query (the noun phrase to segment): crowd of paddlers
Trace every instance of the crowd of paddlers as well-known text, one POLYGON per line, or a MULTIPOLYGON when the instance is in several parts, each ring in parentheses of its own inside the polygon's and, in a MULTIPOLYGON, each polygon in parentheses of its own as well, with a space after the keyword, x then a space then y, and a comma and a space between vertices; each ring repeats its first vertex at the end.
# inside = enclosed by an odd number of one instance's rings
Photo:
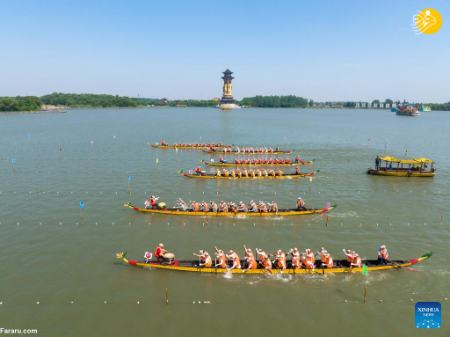
MULTIPOLYGON (((246 270, 262 268, 269 272, 273 269, 284 270, 288 268, 295 269, 306 268, 304 269, 327 268, 334 268, 335 264, 330 253, 323 247, 315 254, 312 249, 308 248, 301 252, 296 246, 286 252, 280 249, 273 253, 268 253, 261 249, 255 248, 256 256, 251 248, 247 248, 244 244, 244 257, 243 261, 234 250, 229 250, 228 253, 221 249, 215 247, 215 255, 214 262, 211 255, 205 250, 200 250, 192 255, 199 257, 198 266, 206 268, 241 269, 246 270)), ((175 255, 165 249, 164 244, 160 243, 154 252, 154 256, 157 262, 165 264, 170 264, 174 262, 175 255)), ((362 267, 362 260, 358 253, 349 249, 342 249, 346 259, 346 263, 348 267, 354 268, 362 267)), ((389 254, 385 245, 381 245, 378 251, 378 264, 386 264, 390 262, 389 254)), ((145 263, 150 263, 153 256, 152 252, 147 251, 144 255, 145 263)))
MULTIPOLYGON (((281 169, 276 170, 272 169, 238 169, 240 168, 228 170, 224 168, 222 169, 217 169, 215 175, 215 176, 220 177, 233 177, 237 178, 248 177, 274 177, 286 175, 281 169)), ((207 172, 200 167, 198 167, 193 170, 191 170, 187 173, 192 174, 203 175, 207 175, 207 172)), ((295 171, 289 175, 297 174, 298 175, 302 174, 301 168, 296 167, 295 171)))
POLYGON ((266 153, 268 154, 280 151, 279 147, 274 148, 270 147, 262 147, 258 148, 252 147, 243 147, 235 146, 237 147, 229 146, 225 146, 227 147, 219 148, 210 148, 210 151, 215 152, 223 152, 228 153, 226 152, 247 153, 251 154, 258 153, 266 153))
POLYGON ((278 212, 278 205, 275 201, 269 202, 260 201, 256 202, 252 200, 248 203, 242 201, 238 202, 229 202, 221 201, 217 203, 214 201, 208 201, 210 202, 202 201, 201 202, 195 201, 191 201, 188 203, 183 200, 180 197, 174 207, 183 211, 206 212, 230 212, 234 213, 243 212, 278 212))
POLYGON ((227 147, 226 145, 219 143, 203 143, 205 144, 199 143, 182 143, 170 144, 165 141, 161 140, 159 144, 161 146, 181 147, 200 148, 210 148, 227 147))
MULTIPOLYGON (((242 201, 238 202, 228 202, 222 201, 218 202, 212 201, 207 202, 205 201, 191 201, 187 202, 180 198, 178 198, 173 208, 183 211, 208 212, 231 212, 235 213, 242 212, 260 212, 264 213, 271 212, 278 212, 278 205, 275 201, 269 202, 260 201, 256 202, 252 199, 248 204, 242 201)), ((161 209, 166 208, 166 202, 157 202, 161 199, 158 196, 153 195, 144 203, 146 209, 161 209)), ((298 197, 295 204, 295 209, 299 211, 308 210, 304 201, 301 197, 298 197)))
MULTIPOLYGON (((256 165, 268 165, 291 164, 301 164, 305 162, 298 156, 293 160, 290 158, 279 158, 257 159, 236 159, 232 162, 230 162, 236 164, 249 165, 253 164, 256 165)), ((222 164, 223 164, 231 163, 225 159, 221 157, 218 162, 222 164)), ((210 163, 214 163, 214 159, 211 159, 210 163)))

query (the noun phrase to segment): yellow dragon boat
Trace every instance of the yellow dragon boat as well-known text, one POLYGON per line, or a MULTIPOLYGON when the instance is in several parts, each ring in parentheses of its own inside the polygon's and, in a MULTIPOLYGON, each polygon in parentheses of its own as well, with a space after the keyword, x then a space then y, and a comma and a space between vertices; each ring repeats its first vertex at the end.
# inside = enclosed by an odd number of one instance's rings
MULTIPOLYGON (((248 275, 261 274, 316 274, 341 273, 362 273, 365 269, 368 272, 379 271, 396 270, 415 265, 428 259, 432 256, 431 252, 425 254, 418 258, 406 260, 393 260, 387 264, 379 264, 377 260, 363 260, 364 266, 351 268, 346 260, 335 260, 333 268, 323 268, 318 266, 314 269, 307 269, 303 268, 297 269, 292 268, 290 261, 288 261, 288 268, 284 270, 278 269, 273 269, 269 272, 264 269, 260 266, 256 269, 251 269, 247 271, 240 269, 236 269, 230 270, 222 268, 198 267, 198 260, 175 260, 170 264, 163 264, 152 261, 148 263, 142 261, 127 259, 125 252, 116 253, 116 258, 126 264, 136 267, 147 269, 155 269, 190 272, 218 274, 230 273, 235 274, 244 274, 248 275)), ((243 259, 240 264, 245 266, 243 259)))
POLYGON ((151 147, 161 149, 186 149, 199 150, 203 150, 228 147, 227 146, 229 145, 219 144, 171 144, 173 145, 156 143, 157 144, 151 144, 151 147))
POLYGON ((234 180, 248 180, 273 179, 277 180, 286 179, 299 179, 307 177, 312 177, 316 174, 313 171, 308 173, 283 173, 283 175, 274 175, 276 176, 271 175, 265 176, 266 175, 258 176, 260 175, 250 176, 244 176, 244 175, 240 177, 236 175, 234 176, 222 176, 224 175, 219 176, 215 174, 210 174, 202 173, 204 174, 190 173, 182 173, 182 175, 188 178, 205 179, 211 179, 234 180))
POLYGON ((284 150, 276 149, 272 151, 240 151, 236 149, 224 150, 223 148, 221 149, 209 148, 211 149, 206 149, 202 151, 209 154, 231 155, 274 155, 289 154, 293 152, 290 150, 284 150))
POLYGON ((219 162, 213 162, 203 161, 203 164, 207 166, 214 167, 255 167, 259 166, 272 167, 289 167, 293 166, 312 165, 314 161, 299 161, 297 162, 293 161, 289 163, 272 163, 265 161, 259 162, 261 161, 246 163, 240 163, 242 162, 237 163, 234 161, 230 160, 230 162, 223 163, 219 162))
POLYGON ((277 212, 220 212, 207 211, 209 212, 201 211, 198 212, 194 211, 183 211, 175 208, 151 209, 141 208, 137 207, 130 203, 123 204, 123 206, 131 209, 138 212, 145 213, 157 214, 172 215, 195 216, 207 216, 230 217, 275 217, 294 216, 307 215, 328 213, 329 212, 336 208, 336 205, 319 209, 308 209, 304 210, 290 209, 281 209, 277 212))
POLYGON ((421 158, 403 159, 397 158, 393 156, 377 156, 375 160, 375 169, 369 168, 367 173, 371 175, 387 176, 398 177, 434 177, 435 175, 434 161, 430 159, 426 158, 421 158))

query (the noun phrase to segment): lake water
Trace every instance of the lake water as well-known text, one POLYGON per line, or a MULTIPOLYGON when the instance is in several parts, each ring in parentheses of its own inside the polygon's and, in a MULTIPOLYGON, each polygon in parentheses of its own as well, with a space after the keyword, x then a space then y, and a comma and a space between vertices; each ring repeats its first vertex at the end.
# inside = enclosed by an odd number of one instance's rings
POLYGON ((38 328, 40 336, 301 336, 448 336, 450 320, 448 301, 450 294, 450 221, 448 209, 450 201, 450 113, 430 111, 417 118, 402 117, 383 110, 242 109, 227 112, 206 108, 152 108, 148 109, 125 109, 71 110, 64 114, 0 114, 0 268, 0 328, 38 328), (268 251, 293 247, 318 249, 324 245, 336 258, 342 258, 342 248, 351 248, 368 258, 375 258, 378 245, 386 243, 393 258, 413 258, 433 250, 433 258, 409 270, 373 273, 366 277, 359 274, 297 277, 204 275, 132 268, 115 262, 115 252, 127 250, 129 258, 141 258, 145 250, 155 247, 158 242, 163 242, 181 258, 190 258, 193 251, 203 248, 212 252, 215 245, 242 253, 242 245, 264 248, 268 251), (179 177, 179 169, 191 169, 208 156, 196 151, 160 151, 148 146, 162 138, 169 142, 220 142, 247 145, 265 144, 295 149, 306 159, 314 159, 320 173, 312 180, 252 181, 198 181, 179 177), (337 209, 330 214, 327 227, 322 215, 276 219, 236 219, 176 217, 138 214, 121 206, 130 199, 127 176, 131 176, 131 201, 142 205, 146 194, 158 194, 171 206, 177 198, 203 200, 277 200, 280 207, 292 207, 298 194, 303 196, 309 206, 322 207, 328 202, 337 203, 337 209), (373 164, 376 155, 385 152, 399 156, 428 156, 437 161, 437 176, 432 179, 407 179, 367 176, 364 171, 373 164), (414 322, 415 301, 441 301, 443 306, 443 327, 433 331, 416 329, 414 322), (164 303, 164 288, 169 292, 169 306, 164 303), (367 285, 367 303, 363 304, 363 288, 367 285), (86 207, 80 211, 80 199, 86 207))

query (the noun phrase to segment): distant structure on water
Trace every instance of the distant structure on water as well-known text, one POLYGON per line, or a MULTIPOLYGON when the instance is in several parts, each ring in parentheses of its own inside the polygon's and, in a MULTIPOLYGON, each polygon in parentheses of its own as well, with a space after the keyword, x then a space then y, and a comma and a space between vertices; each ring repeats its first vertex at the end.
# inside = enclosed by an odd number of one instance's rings
POLYGON ((218 107, 223 110, 229 110, 233 109, 240 108, 235 102, 233 97, 232 90, 232 81, 235 77, 232 77, 233 72, 232 72, 228 69, 227 69, 223 72, 223 76, 222 78, 224 82, 223 87, 223 95, 219 102, 218 107))
MULTIPOLYGON (((314 102, 313 105, 314 108, 344 108, 367 109, 383 109, 390 110, 395 109, 400 103, 400 101, 395 102, 391 99, 387 99, 383 102, 379 100, 373 100, 372 102, 356 101, 350 101, 320 102, 314 102)), ((415 103, 417 106, 420 112, 427 112, 431 111, 431 107, 422 103, 415 103)), ((404 101, 403 105, 410 103, 404 101)))

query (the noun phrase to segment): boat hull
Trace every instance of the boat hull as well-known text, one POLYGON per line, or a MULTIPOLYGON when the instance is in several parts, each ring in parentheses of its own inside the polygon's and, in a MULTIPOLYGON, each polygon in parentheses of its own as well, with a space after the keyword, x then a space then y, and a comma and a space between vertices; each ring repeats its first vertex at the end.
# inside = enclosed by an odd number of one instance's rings
POLYGON ((336 204, 326 209, 314 209, 298 211, 299 210, 281 210, 278 212, 211 212, 204 212, 184 211, 173 209, 150 209, 140 208, 128 203, 123 206, 138 212, 156 214, 171 215, 194 216, 202 216, 225 217, 273 217, 296 216, 317 214, 321 214, 329 212, 336 208, 336 204))
POLYGON ((406 116, 415 117, 420 116, 420 113, 418 111, 414 112, 405 112, 397 111, 396 114, 400 116, 406 116))
MULTIPOLYGON (((124 263, 132 266, 147 269, 156 269, 176 271, 217 274, 222 274, 226 273, 252 275, 271 274, 288 274, 293 275, 316 274, 341 273, 362 273, 364 268, 351 268, 343 265, 346 263, 342 261, 336 261, 339 266, 331 268, 326 268, 318 267, 314 269, 307 269, 303 268, 299 269, 288 268, 284 270, 278 269, 273 269, 269 272, 262 268, 248 270, 238 269, 229 270, 224 268, 209 268, 196 266, 197 261, 181 261, 175 260, 174 264, 168 265, 162 264, 155 262, 146 263, 141 261, 133 260, 128 260, 125 253, 117 253, 115 257, 124 263)), ((378 264, 374 261, 365 261, 368 272, 394 270, 403 269, 401 268, 409 267, 422 262, 428 259, 432 256, 432 253, 427 253, 416 259, 404 260, 396 260, 389 264, 378 264)))
POLYGON ((233 180, 257 180, 266 179, 270 180, 293 179, 299 179, 307 177, 311 177, 314 176, 314 173, 305 173, 303 174, 285 174, 281 176, 257 176, 253 177, 251 176, 247 177, 243 176, 242 177, 234 176, 236 177, 230 176, 226 176, 206 175, 188 174, 184 174, 182 175, 188 178, 205 179, 210 179, 233 180))
POLYGON ((420 172, 409 170, 380 170, 370 169, 366 172, 371 175, 385 176, 400 177, 433 177, 435 176, 435 172, 420 172))

